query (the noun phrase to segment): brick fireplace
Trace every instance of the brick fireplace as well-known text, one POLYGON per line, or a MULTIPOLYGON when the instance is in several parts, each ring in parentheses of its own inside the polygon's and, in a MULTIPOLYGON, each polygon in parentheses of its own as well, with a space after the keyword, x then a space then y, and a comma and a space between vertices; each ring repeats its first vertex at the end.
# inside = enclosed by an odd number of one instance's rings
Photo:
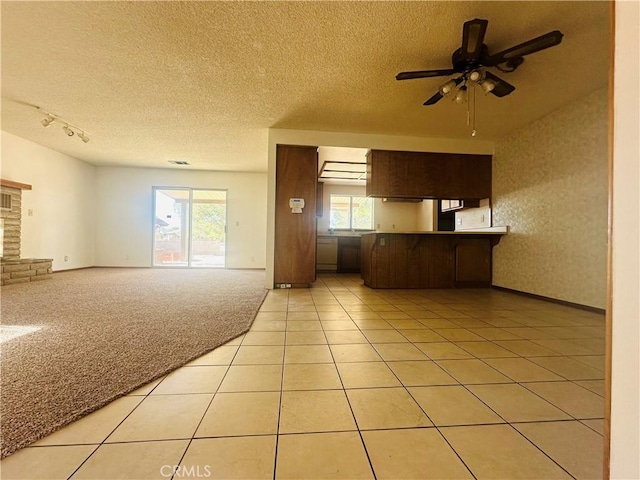
POLYGON ((0 215, 1 256, 0 260, 1 272, 1 285, 6 285, 48 279, 52 277, 52 259, 26 259, 20 258, 21 233, 22 205, 22 190, 32 190, 30 185, 2 179, 0 183, 1 204, 0 215))

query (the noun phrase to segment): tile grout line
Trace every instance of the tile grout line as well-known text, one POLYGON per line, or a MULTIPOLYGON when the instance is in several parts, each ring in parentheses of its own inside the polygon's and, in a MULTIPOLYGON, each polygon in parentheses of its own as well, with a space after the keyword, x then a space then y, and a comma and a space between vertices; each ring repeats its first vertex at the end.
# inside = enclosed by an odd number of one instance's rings
MULTIPOLYGON (((177 462, 176 461, 176 466, 181 466, 184 459, 192 444, 194 440, 198 430, 209 410, 219 390, 219 389, 227 375, 235 358, 238 353, 240 348, 246 337, 247 330, 243 336, 241 341, 226 369, 225 372, 215 390, 196 427, 193 432, 184 451, 177 462)), ((177 468, 172 475, 170 480, 173 480, 178 471, 177 468)))
MULTIPOLYGON (((106 440, 132 415, 134 411, 138 409, 142 404, 160 384, 166 378, 168 374, 161 378, 155 386, 153 386, 149 392, 142 397, 144 397, 123 419, 106 435, 102 441, 97 444, 95 449, 89 454, 67 478, 67 480, 71 480, 74 475, 81 469, 98 450, 101 447, 106 444, 106 440)), ((127 395, 124 396, 119 398, 125 398, 127 395)), ((71 444, 74 445, 79 445, 77 444, 71 444)))
MULTIPOLYGON (((345 386, 342 377, 335 361, 335 358, 333 352, 329 346, 330 354, 332 358, 334 367, 336 370, 339 379, 342 386, 342 390, 353 419, 359 437, 370 468, 374 479, 377 479, 377 475, 375 470, 369 453, 360 428, 354 411, 349 398, 347 394, 345 386)), ((323 325, 322 327, 326 339, 326 333, 323 325)))
POLYGON ((275 442, 273 464, 273 471, 272 478, 275 480, 277 472, 278 452, 280 432, 280 425, 282 409, 282 401, 284 384, 285 368, 286 344, 288 325, 289 305, 290 293, 287 289, 286 296, 285 325, 283 344, 282 369, 281 373, 279 394, 278 413, 276 428, 275 442))

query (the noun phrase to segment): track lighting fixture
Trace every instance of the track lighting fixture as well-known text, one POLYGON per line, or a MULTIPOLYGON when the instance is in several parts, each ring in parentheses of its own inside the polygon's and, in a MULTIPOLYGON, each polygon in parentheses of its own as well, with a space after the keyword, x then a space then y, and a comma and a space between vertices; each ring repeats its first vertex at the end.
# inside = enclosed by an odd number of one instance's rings
POLYGON ((47 114, 47 115, 41 122, 41 123, 44 127, 48 127, 49 125, 55 121, 55 119, 51 114, 47 114))
POLYGON ((37 109, 41 111, 45 114, 45 118, 41 120, 41 124, 45 127, 47 127, 53 123, 56 122, 63 124, 62 129, 65 134, 69 137, 72 137, 77 134, 77 137, 81 139, 84 143, 88 143, 90 139, 86 131, 81 128, 63 120, 63 119, 56 115, 43 111, 39 108, 37 109))

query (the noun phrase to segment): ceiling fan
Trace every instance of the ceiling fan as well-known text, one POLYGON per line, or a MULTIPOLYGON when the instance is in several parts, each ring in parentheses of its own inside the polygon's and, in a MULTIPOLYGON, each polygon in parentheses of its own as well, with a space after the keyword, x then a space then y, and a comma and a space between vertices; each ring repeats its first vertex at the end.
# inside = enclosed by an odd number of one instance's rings
POLYGON ((452 68, 448 69, 429 70, 402 72, 396 76, 396 80, 401 80, 425 78, 444 76, 459 75, 443 84, 435 94, 426 101, 423 105, 433 105, 447 95, 451 93, 462 83, 453 99, 458 103, 465 103, 467 98, 467 85, 479 85, 487 93, 491 93, 498 97, 503 97, 513 92, 516 88, 504 80, 488 71, 486 67, 494 67, 502 72, 509 73, 515 71, 524 61, 524 56, 552 47, 561 43, 563 35, 560 31, 556 30, 494 54, 489 54, 487 46, 483 43, 488 21, 483 19, 474 19, 464 23, 461 47, 454 51, 452 57, 452 68))

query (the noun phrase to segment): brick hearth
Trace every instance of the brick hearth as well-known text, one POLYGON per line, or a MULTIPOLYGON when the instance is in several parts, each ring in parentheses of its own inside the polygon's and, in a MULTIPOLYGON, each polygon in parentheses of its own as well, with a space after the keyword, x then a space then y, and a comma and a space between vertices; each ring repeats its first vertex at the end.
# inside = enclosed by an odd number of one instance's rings
POLYGON ((22 204, 22 189, 30 190, 32 186, 2 179, 0 183, 0 192, 2 196, 2 207, 0 211, 0 221, 2 228, 2 237, 1 242, 2 248, 0 261, 1 271, 1 285, 6 285, 47 279, 51 278, 52 270, 52 259, 20 259, 22 204))

